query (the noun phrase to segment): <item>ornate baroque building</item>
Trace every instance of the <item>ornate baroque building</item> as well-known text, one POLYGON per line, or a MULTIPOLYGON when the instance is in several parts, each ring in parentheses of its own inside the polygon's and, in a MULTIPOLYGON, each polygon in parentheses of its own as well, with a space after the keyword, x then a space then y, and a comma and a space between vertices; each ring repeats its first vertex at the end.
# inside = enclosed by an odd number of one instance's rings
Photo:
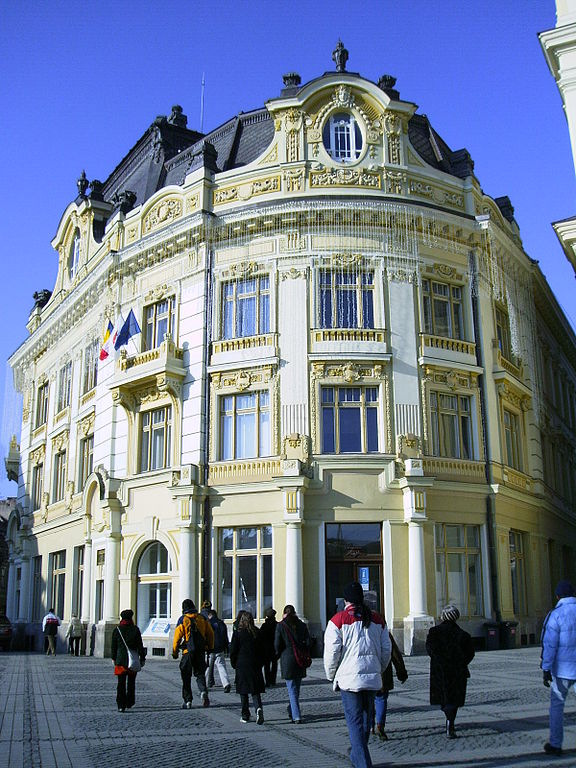
POLYGON ((79 178, 79 194, 63 213, 53 244, 60 262, 54 291, 37 294, 25 341, 9 360, 24 401, 19 460, 12 457, 12 471, 19 476, 18 503, 7 528, 10 551, 8 614, 28 635, 38 634, 43 612, 52 604, 65 621, 76 611, 87 626, 87 649, 102 655, 121 608, 132 606, 152 655, 165 655, 182 598, 209 598, 229 624, 242 607, 261 620, 266 606, 293 603, 321 645, 323 628, 341 600, 343 585, 354 577, 363 584, 369 603, 384 613, 405 653, 416 652, 445 602, 457 603, 465 625, 482 643, 487 621, 519 622, 508 642, 535 643, 558 577, 575 577, 576 499, 574 464, 576 437, 576 339, 536 263, 524 251, 509 199, 485 196, 466 150, 452 151, 412 102, 402 100, 390 75, 375 83, 346 70, 347 53, 340 43, 334 54, 335 70, 303 85, 295 72, 284 77, 284 88, 260 110, 242 113, 205 136, 190 129, 180 107, 153 123, 104 183, 79 178), (116 353, 98 361, 106 330, 132 311, 141 331, 116 353))

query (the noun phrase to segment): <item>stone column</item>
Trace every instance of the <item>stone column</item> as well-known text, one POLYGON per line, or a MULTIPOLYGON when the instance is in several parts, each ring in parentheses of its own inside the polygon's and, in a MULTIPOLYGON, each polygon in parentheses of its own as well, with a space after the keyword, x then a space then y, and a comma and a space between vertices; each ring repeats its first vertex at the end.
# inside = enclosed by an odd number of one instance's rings
POLYGON ((6 609, 8 618, 12 621, 16 621, 15 610, 16 610, 15 603, 15 574, 16 576, 15 568, 16 568, 12 555, 9 559, 7 589, 7 602, 6 609))
MULTIPOLYGON (((302 532, 304 505, 304 492, 308 485, 308 479, 301 475, 302 463, 297 459, 283 460, 283 478, 275 478, 283 492, 284 512, 284 522, 286 526, 285 583, 285 603, 293 605, 299 617, 304 619, 303 562, 302 532)), ((275 551, 275 557, 280 554, 275 551)))
POLYGON ((87 623, 91 621, 92 612, 91 607, 92 583, 92 575, 93 569, 92 556, 92 539, 86 539, 84 546, 84 570, 83 579, 82 600, 81 621, 87 623))
POLYGON ((20 566, 21 570, 20 587, 20 600, 18 622, 26 622, 30 620, 30 559, 27 555, 23 557, 20 566))
POLYGON ((119 615, 119 580, 120 542, 120 534, 111 531, 106 541, 105 556, 103 613, 103 617, 105 622, 117 623, 119 615))

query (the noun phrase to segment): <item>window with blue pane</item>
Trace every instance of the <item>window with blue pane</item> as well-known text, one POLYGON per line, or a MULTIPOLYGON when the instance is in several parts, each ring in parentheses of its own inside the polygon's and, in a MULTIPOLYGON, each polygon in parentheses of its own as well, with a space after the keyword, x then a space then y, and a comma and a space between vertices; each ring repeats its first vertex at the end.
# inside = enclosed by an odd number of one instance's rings
POLYGON ((323 328, 374 328, 374 280, 372 272, 347 270, 321 270, 319 278, 319 326, 323 328))
POLYGON ((378 423, 378 387, 345 387, 321 387, 322 453, 362 453, 377 452, 379 448, 378 423))
POLYGON ((227 460, 243 458, 253 458, 270 455, 271 450, 270 429, 270 407, 268 391, 262 391, 230 395, 221 398, 220 419, 220 460, 227 460))
POLYGON ((270 282, 268 276, 258 276, 253 278, 225 283, 222 290, 222 337, 227 339, 259 335, 270 332, 270 282))

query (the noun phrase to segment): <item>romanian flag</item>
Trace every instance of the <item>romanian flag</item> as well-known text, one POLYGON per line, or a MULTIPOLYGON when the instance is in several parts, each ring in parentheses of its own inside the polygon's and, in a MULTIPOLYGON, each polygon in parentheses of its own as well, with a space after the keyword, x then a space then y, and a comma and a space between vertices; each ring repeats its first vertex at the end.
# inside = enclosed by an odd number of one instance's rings
POLYGON ((104 335, 102 346, 99 355, 99 360, 102 361, 106 360, 110 354, 110 350, 112 335, 114 331, 114 327, 111 321, 109 321, 104 335))

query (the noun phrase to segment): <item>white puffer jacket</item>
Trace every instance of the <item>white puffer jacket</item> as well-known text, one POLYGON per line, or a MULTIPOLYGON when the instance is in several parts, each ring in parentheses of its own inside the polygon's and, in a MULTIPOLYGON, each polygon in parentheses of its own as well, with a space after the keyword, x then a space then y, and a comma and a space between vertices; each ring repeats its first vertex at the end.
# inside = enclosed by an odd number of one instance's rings
POLYGON ((566 597, 558 600, 556 607, 549 613, 545 620, 542 635, 542 669, 551 672, 555 677, 576 680, 576 597, 566 597))
POLYGON ((326 628, 324 639, 324 666, 327 679, 333 682, 333 688, 356 692, 367 690, 379 691, 382 687, 382 674, 390 662, 391 654, 391 643, 385 621, 379 614, 372 612, 372 621, 367 628, 363 627, 361 618, 355 614, 355 607, 349 604, 345 609, 332 617, 326 628))

